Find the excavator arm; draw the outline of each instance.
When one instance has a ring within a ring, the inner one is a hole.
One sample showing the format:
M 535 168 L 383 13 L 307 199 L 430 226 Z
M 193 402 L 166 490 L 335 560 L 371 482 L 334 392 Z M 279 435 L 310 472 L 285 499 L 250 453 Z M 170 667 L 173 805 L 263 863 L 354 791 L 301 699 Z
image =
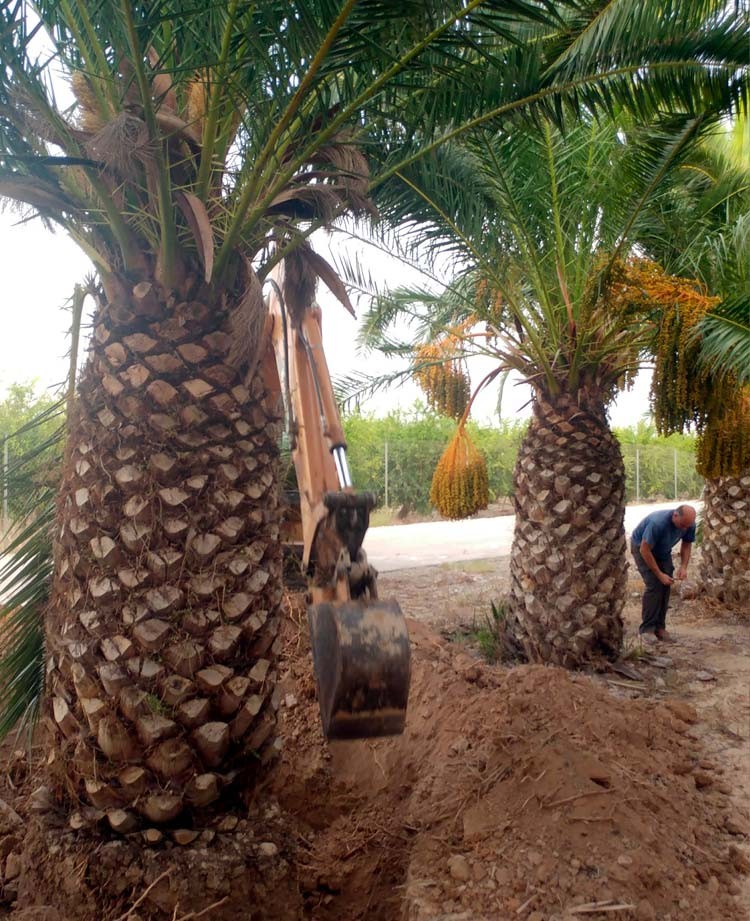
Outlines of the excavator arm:
M 284 401 L 293 460 L 298 481 L 302 538 L 302 564 L 308 578 L 308 616 L 316 682 L 324 732 L 328 738 L 361 738 L 402 733 L 404 725 L 410 678 L 410 656 L 408 632 L 398 603 L 378 600 L 377 573 L 369 564 L 362 546 L 374 501 L 371 493 L 357 493 L 353 487 L 346 454 L 346 443 L 323 349 L 320 309 L 311 305 L 296 322 L 287 311 L 283 297 L 283 267 L 268 280 L 266 287 L 271 346 L 266 361 L 265 375 L 277 384 Z

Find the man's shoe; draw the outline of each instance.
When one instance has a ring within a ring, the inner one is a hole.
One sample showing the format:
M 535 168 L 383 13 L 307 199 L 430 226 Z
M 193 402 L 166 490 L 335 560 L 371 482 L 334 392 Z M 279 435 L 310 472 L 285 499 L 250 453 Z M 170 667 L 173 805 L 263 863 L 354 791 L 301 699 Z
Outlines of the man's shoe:
M 655 636 L 657 640 L 661 642 L 670 643 L 675 642 L 675 638 L 663 628 L 655 630 Z
M 652 645 L 656 644 L 657 640 L 657 636 L 654 632 L 650 631 L 646 631 L 639 633 L 639 637 L 645 645 Z

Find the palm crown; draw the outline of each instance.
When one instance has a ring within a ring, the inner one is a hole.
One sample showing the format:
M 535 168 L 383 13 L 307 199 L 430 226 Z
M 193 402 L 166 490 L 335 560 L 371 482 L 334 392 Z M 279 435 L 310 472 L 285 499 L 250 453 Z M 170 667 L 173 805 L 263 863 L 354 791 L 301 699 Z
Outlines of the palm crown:
M 585 120 L 561 130 L 550 127 L 483 134 L 438 152 L 432 161 L 417 164 L 392 191 L 386 207 L 412 223 L 412 243 L 455 257 L 460 269 L 442 294 L 405 289 L 377 298 L 363 324 L 363 343 L 393 349 L 388 330 L 395 318 L 407 314 L 416 324 L 414 345 L 447 331 L 464 355 L 482 353 L 494 356 L 503 369 L 517 371 L 539 390 L 550 395 L 590 391 L 605 402 L 633 375 L 653 337 L 653 307 L 640 291 L 643 281 L 628 259 L 639 257 L 634 245 L 653 220 L 651 210 L 662 193 L 661 181 L 684 160 L 701 128 L 701 119 L 675 119 L 657 131 L 638 129 L 624 122 Z
M 405 8 L 386 3 L 240 3 L 202 7 L 171 0 L 151 4 L 39 2 L 29 15 L 24 5 L 6 0 L 1 7 L 0 39 L 4 64 L 0 82 L 0 192 L 63 224 L 107 277 L 121 268 L 137 276 L 149 252 L 168 287 L 191 261 L 222 285 L 237 273 L 231 254 L 239 247 L 249 259 L 290 242 L 291 228 L 306 220 L 306 233 L 344 210 L 363 211 L 369 184 L 366 163 L 356 150 L 366 126 L 372 157 L 379 162 L 375 185 L 428 148 L 471 123 L 494 123 L 517 112 L 624 103 L 646 111 L 665 98 L 691 105 L 728 101 L 741 81 L 736 72 L 744 51 L 744 30 L 714 3 L 618 4 L 615 10 L 594 4 L 536 2 L 447 4 L 418 3 Z M 59 73 L 71 80 L 75 103 L 62 102 Z M 44 32 L 50 34 L 52 50 L 38 44 Z M 420 125 L 417 147 L 411 142 Z

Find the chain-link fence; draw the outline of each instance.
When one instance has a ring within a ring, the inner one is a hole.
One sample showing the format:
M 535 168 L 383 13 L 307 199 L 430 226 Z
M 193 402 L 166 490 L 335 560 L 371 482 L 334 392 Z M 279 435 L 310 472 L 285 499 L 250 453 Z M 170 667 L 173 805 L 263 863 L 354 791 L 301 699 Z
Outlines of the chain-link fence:
M 626 444 L 621 446 L 626 473 L 626 501 L 631 502 L 643 499 L 654 500 L 686 499 L 699 497 L 703 489 L 703 479 L 695 469 L 695 451 L 677 449 L 666 445 L 634 445 Z
M 425 512 L 430 509 L 429 494 L 434 469 L 446 446 L 446 442 L 411 441 L 402 439 L 360 446 L 351 441 L 348 452 L 353 478 L 357 489 L 371 491 L 377 496 L 378 504 L 390 508 L 407 507 L 415 511 Z M 621 446 L 626 473 L 626 501 L 686 499 L 700 497 L 704 480 L 695 472 L 695 452 L 662 445 L 626 445 Z M 505 440 L 501 445 L 482 446 L 486 455 L 491 499 L 498 500 L 513 495 L 512 477 L 518 446 Z

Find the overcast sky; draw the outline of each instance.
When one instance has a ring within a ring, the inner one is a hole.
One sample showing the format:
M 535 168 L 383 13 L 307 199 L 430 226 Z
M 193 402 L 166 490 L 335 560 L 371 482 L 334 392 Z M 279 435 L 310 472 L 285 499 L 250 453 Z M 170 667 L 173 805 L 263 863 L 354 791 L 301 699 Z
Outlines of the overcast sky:
M 2 325 L 0 335 L 0 397 L 11 383 L 38 379 L 40 388 L 54 387 L 66 378 L 69 317 L 60 307 L 70 295 L 74 285 L 93 269 L 90 263 L 61 230 L 51 234 L 38 220 L 20 224 L 18 214 L 6 209 L 0 216 L 0 229 Z M 321 284 L 318 298 L 323 310 L 324 342 L 332 376 L 342 376 L 354 371 L 377 371 L 396 366 L 378 357 L 364 357 L 357 353 L 355 343 L 357 323 Z M 648 409 L 648 375 L 641 375 L 634 391 L 621 395 L 611 412 L 613 426 L 627 426 L 636 423 Z M 416 385 L 408 384 L 378 394 L 363 404 L 361 409 L 380 415 L 399 407 L 408 410 L 421 395 Z M 398 261 L 389 262 L 381 253 L 369 250 L 366 258 L 374 275 L 395 284 L 406 280 L 407 273 Z M 508 383 L 503 400 L 503 417 L 508 419 L 528 415 L 529 389 Z M 492 386 L 475 403 L 474 417 L 481 421 L 494 420 L 498 389 Z M 471 368 L 473 380 L 479 381 L 492 366 L 478 362 Z

